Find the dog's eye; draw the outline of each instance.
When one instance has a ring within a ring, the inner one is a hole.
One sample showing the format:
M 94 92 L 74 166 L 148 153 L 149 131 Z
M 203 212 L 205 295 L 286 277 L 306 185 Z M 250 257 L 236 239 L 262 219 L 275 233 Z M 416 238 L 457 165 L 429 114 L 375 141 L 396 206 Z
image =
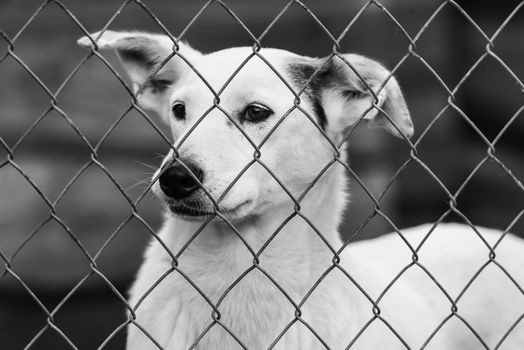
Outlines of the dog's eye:
M 266 119 L 273 113 L 272 110 L 265 106 L 260 104 L 252 104 L 246 107 L 244 114 L 243 112 L 243 118 L 248 121 L 253 122 L 260 122 Z
M 179 102 L 178 102 L 173 105 L 172 110 L 173 114 L 176 119 L 181 120 L 185 119 L 186 115 L 185 105 L 183 103 Z

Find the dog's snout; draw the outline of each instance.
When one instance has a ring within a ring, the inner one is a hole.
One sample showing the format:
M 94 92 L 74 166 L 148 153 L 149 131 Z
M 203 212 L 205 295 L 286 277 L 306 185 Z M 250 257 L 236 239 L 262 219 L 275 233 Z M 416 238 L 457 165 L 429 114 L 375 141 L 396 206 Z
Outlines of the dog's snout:
M 178 162 L 176 163 L 163 171 L 159 178 L 160 187 L 167 196 L 176 199 L 183 199 L 189 196 L 197 190 L 199 189 L 199 185 L 198 181 L 203 182 L 203 172 L 199 167 L 192 163 L 188 162 L 184 162 L 185 166 Z

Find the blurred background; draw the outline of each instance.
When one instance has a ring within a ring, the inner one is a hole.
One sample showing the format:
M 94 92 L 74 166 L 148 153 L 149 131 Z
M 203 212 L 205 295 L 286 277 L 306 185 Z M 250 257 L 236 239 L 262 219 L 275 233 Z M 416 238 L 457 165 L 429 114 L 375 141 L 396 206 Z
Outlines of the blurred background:
M 96 349 L 125 319 L 125 307 L 104 278 L 94 273 L 69 295 L 70 291 L 92 270 L 78 243 L 92 255 L 97 254 L 97 267 L 118 292 L 125 294 L 141 261 L 141 254 L 151 234 L 145 224 L 133 216 L 131 205 L 112 180 L 117 182 L 133 202 L 142 194 L 146 186 L 140 182 L 153 173 L 147 164 L 157 166 L 167 144 L 143 117 L 131 108 L 131 99 L 119 81 L 100 60 L 92 56 L 57 94 L 57 109 L 50 109 L 52 99 L 19 62 L 23 62 L 53 94 L 89 52 L 74 44 L 83 33 L 59 4 L 63 4 L 90 33 L 103 27 L 123 4 L 122 0 L 64 0 L 58 4 L 52 1 L 17 35 L 43 2 L 6 0 L 0 2 L 0 169 L 0 254 L 10 261 L 7 274 L 5 260 L 0 260 L 0 343 L 2 349 L 23 349 L 46 324 L 47 316 L 28 289 L 51 311 L 67 296 L 67 300 L 53 316 L 53 321 L 79 349 Z M 512 176 L 496 160 L 486 159 L 456 197 L 458 210 L 474 224 L 505 229 L 524 208 L 524 193 L 521 182 L 524 177 L 524 117 L 517 114 L 524 103 L 523 93 L 513 76 L 524 78 L 524 10 L 517 13 L 494 40 L 492 50 L 506 65 L 488 55 L 460 86 L 453 101 L 464 115 L 449 107 L 446 86 L 452 91 L 486 50 L 487 42 L 480 29 L 490 38 L 520 1 L 499 1 L 457 1 L 462 10 L 447 2 L 417 39 L 414 51 L 397 70 L 416 127 L 417 156 L 441 183 L 416 161 L 408 162 L 390 187 L 391 179 L 409 158 L 411 149 L 405 143 L 380 130 L 360 128 L 349 139 L 350 164 L 371 192 L 378 196 L 384 192 L 381 209 L 398 228 L 436 220 L 449 210 L 449 198 L 442 186 L 454 195 L 480 162 L 489 155 L 486 141 L 492 142 L 514 115 L 514 120 L 497 141 L 494 154 Z M 341 42 L 342 51 L 366 54 L 393 68 L 408 52 L 410 43 L 403 31 L 414 38 L 444 1 L 383 0 L 385 10 L 374 4 L 365 8 Z M 334 43 L 305 9 L 295 2 L 262 40 L 262 46 L 282 48 L 311 56 L 327 56 Z M 207 52 L 231 46 L 253 45 L 248 35 L 219 3 L 211 3 L 183 36 L 197 49 Z M 351 202 L 341 233 L 350 238 L 361 224 L 372 218 L 354 239 L 365 239 L 393 230 L 380 215 L 372 217 L 374 204 L 354 179 L 351 183 Z M 363 1 L 334 0 L 303 2 L 336 38 L 368 2 Z M 203 5 L 205 1 L 185 0 L 172 1 L 144 0 L 144 4 L 173 35 L 179 35 Z M 280 0 L 226 0 L 227 4 L 255 35 L 260 35 L 288 1 Z M 135 1 L 129 1 L 108 28 L 113 29 L 136 29 L 160 32 L 159 25 Z M 161 206 L 155 198 L 147 194 L 137 207 L 138 213 L 153 230 L 160 226 Z M 71 349 L 65 340 L 50 327 L 33 344 L 32 349 Z M 70 124 L 74 125 L 92 146 L 99 144 L 97 158 L 104 168 L 91 163 L 91 149 Z M 107 345 L 107 349 L 124 349 L 125 332 L 119 332 Z M 50 218 L 50 209 L 38 191 L 54 203 L 58 221 Z M 524 235 L 524 222 L 517 220 L 511 231 Z M 123 75 L 112 52 L 102 54 Z M 7 55 L 8 39 L 17 36 L 12 55 Z M 463 221 L 462 216 L 450 212 L 443 221 Z M 14 150 L 11 164 L 8 147 Z M 404 27 L 399 28 L 388 12 Z M 418 140 L 432 122 L 431 128 Z

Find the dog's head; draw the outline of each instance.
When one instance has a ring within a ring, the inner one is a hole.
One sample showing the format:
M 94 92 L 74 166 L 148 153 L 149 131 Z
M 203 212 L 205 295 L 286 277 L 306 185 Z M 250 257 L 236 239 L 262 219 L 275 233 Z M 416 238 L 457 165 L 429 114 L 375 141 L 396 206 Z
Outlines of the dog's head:
M 99 49 L 115 49 L 131 81 L 133 90 L 141 107 L 157 114 L 170 126 L 174 142 L 173 146 L 156 175 L 153 190 L 167 202 L 173 214 L 195 220 L 203 219 L 217 209 L 232 220 L 263 212 L 269 207 L 290 200 L 290 195 L 299 197 L 333 158 L 335 147 L 341 140 L 345 129 L 363 120 L 369 124 L 383 127 L 398 136 L 410 137 L 414 131 L 407 107 L 397 82 L 383 66 L 370 59 L 354 54 L 333 57 L 329 60 L 305 57 L 283 50 L 262 48 L 256 55 L 251 47 L 226 49 L 208 54 L 203 54 L 182 43 L 175 44 L 168 36 L 142 33 L 105 31 L 101 36 L 97 33 L 91 35 Z M 94 47 L 93 41 L 86 36 L 78 40 L 81 46 Z

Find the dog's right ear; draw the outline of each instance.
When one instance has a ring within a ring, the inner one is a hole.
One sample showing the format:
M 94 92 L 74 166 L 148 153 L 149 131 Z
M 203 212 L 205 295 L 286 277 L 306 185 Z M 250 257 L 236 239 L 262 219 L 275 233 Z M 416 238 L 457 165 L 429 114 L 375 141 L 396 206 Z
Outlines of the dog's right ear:
M 166 35 L 154 34 L 139 32 L 117 32 L 107 30 L 103 32 L 97 32 L 80 38 L 77 42 L 80 46 L 94 48 L 94 42 L 99 49 L 112 49 L 117 52 L 122 64 L 132 83 L 132 89 L 135 94 L 142 88 L 137 98 L 139 104 L 144 108 L 155 112 L 165 118 L 169 113 L 169 109 L 167 91 L 190 67 L 175 53 L 159 70 L 159 66 L 174 52 L 174 42 Z M 179 48 L 178 52 L 190 61 L 201 54 L 186 44 L 179 42 Z
M 321 127 L 325 127 L 335 135 L 343 135 L 343 130 L 363 120 L 370 126 L 384 128 L 396 136 L 403 138 L 412 136 L 414 131 L 409 111 L 403 95 L 397 81 L 385 67 L 373 60 L 357 54 L 345 54 L 327 59 L 316 59 L 306 58 L 302 60 L 293 59 L 287 68 L 290 75 L 300 89 L 310 79 L 306 91 L 310 96 Z

